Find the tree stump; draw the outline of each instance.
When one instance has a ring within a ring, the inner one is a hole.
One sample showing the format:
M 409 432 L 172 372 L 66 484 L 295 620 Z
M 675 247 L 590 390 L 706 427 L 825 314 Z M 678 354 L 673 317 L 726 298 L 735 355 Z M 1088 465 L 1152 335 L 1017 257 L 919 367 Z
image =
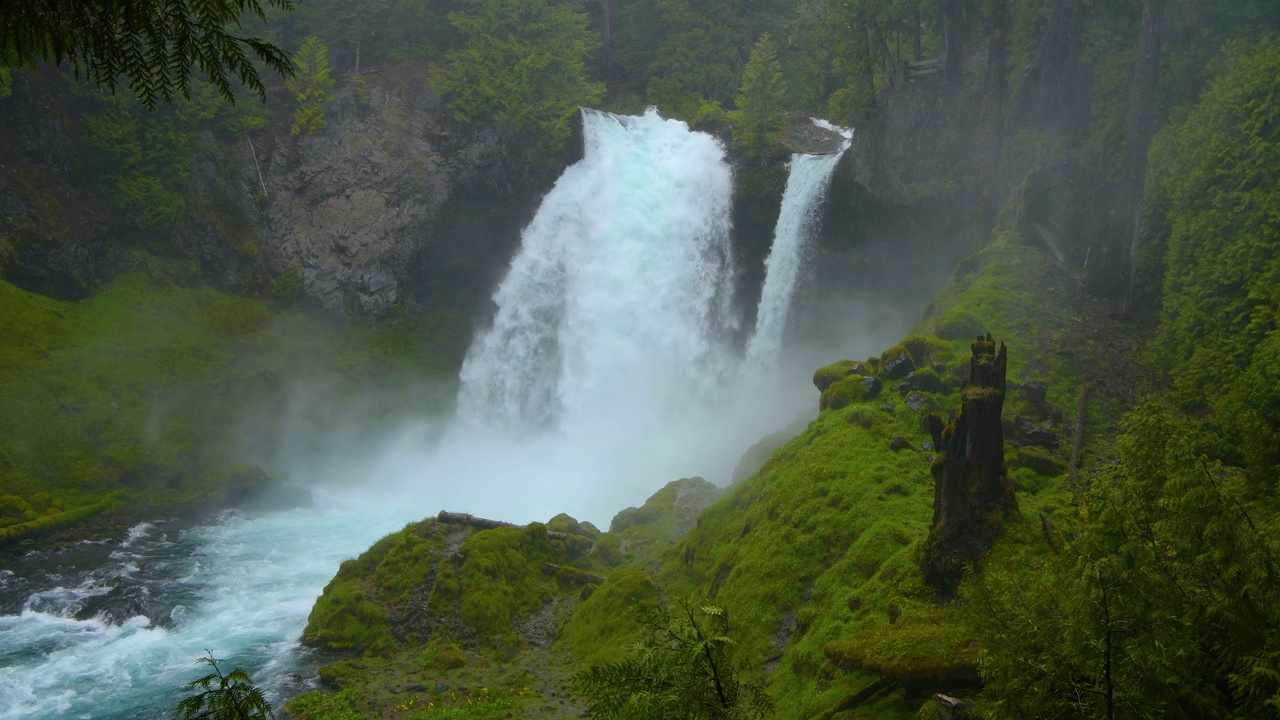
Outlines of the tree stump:
M 1004 445 L 1001 418 L 1006 386 L 1007 350 L 1003 343 L 996 353 L 994 338 L 989 333 L 972 344 L 969 381 L 962 389 L 962 407 L 945 428 L 937 415 L 930 415 L 925 419 L 926 429 L 932 436 L 937 455 L 931 467 L 935 482 L 934 514 L 932 527 L 921 554 L 921 568 L 927 583 L 947 599 L 954 595 L 966 567 L 988 552 L 1001 531 L 1005 517 L 1017 512 L 1017 505 L 1004 462 Z

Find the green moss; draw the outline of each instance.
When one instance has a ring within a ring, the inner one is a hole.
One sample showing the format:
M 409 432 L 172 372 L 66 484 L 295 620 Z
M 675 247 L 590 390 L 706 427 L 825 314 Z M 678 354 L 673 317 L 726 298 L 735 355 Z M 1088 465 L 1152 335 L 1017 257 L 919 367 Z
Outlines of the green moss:
M 561 513 L 550 520 L 546 525 L 547 530 L 567 533 L 582 536 L 594 540 L 601 536 L 601 531 L 589 522 L 580 522 L 567 514 Z
M 978 650 L 975 635 L 967 626 L 953 619 L 952 614 L 945 611 L 924 611 L 903 615 L 897 623 L 870 630 L 860 631 L 825 646 L 826 655 L 839 665 L 869 671 L 898 682 L 967 680 L 971 682 L 977 680 Z
M 631 553 L 646 556 L 651 555 L 683 536 L 694 523 L 700 512 L 718 498 L 724 491 L 701 478 L 687 478 L 669 483 L 651 497 L 640 508 L 628 508 L 618 513 L 611 522 L 610 532 L 619 535 Z
M 875 370 L 861 362 L 850 360 L 842 360 L 818 369 L 813 376 L 813 383 L 820 392 L 824 392 L 833 384 L 851 375 L 873 375 Z
M 389 618 L 385 610 L 373 601 L 371 592 L 356 580 L 343 576 L 341 567 L 339 575 L 327 585 L 313 607 L 303 634 L 304 643 L 339 650 L 362 652 L 368 654 L 379 654 L 391 651 L 395 646 L 389 627 Z
M 462 667 L 468 662 L 467 654 L 460 645 L 448 638 L 438 638 L 427 645 L 418 659 L 417 666 L 420 671 L 427 673 L 444 671 Z
M 832 384 L 821 394 L 819 404 L 820 410 L 837 410 L 861 401 L 866 397 L 866 393 L 863 376 L 851 375 Z
M 916 368 L 926 369 L 931 362 L 937 361 L 941 362 L 948 359 L 954 355 L 950 344 L 937 338 L 924 335 L 912 335 L 903 339 L 899 344 L 907 350 Z
M 246 454 L 276 447 L 271 428 L 282 427 L 292 381 L 317 380 L 317 385 L 333 388 L 327 399 L 338 405 L 361 394 L 388 420 L 398 412 L 420 411 L 428 399 L 404 390 L 424 376 L 424 365 L 380 356 L 368 328 L 327 326 L 294 313 L 274 314 L 263 303 L 206 289 L 186 289 L 155 283 L 140 275 L 125 275 L 99 294 L 78 302 L 55 302 L 0 281 L 0 428 L 0 451 L 6 459 L 0 470 L 0 494 L 24 498 L 46 491 L 71 514 L 24 529 L 33 532 L 57 524 L 74 523 L 102 509 L 107 495 L 121 490 L 120 500 L 134 506 L 179 503 L 220 492 Z M 246 444 L 245 434 L 227 431 L 243 424 L 250 417 L 265 428 Z M 21 537 L 15 523 L 9 523 L 9 539 Z
M 845 415 L 846 420 L 865 429 L 869 429 L 878 421 L 882 418 L 883 412 L 862 405 L 851 407 Z
M 933 330 L 935 335 L 943 340 L 956 341 L 962 340 L 971 341 L 984 331 L 982 325 L 976 317 L 966 311 L 952 310 L 934 319 Z
M 366 697 L 363 688 L 351 687 L 335 693 L 315 692 L 307 693 L 292 699 L 285 704 L 285 710 L 300 720 L 363 720 L 364 716 L 359 707 Z
M 884 351 L 880 356 L 879 371 L 886 379 L 902 379 L 916 368 L 909 350 L 900 343 Z
M 569 651 L 578 662 L 584 666 L 617 659 L 623 655 L 629 642 L 638 636 L 640 628 L 632 612 L 637 605 L 656 603 L 659 597 L 658 588 L 653 579 L 642 569 L 630 567 L 612 572 L 600 586 L 579 604 L 565 629 L 559 645 Z
M 1033 447 L 1019 447 L 1009 462 L 1011 468 L 1025 468 L 1041 475 L 1050 476 L 1056 476 L 1065 473 L 1067 469 L 1067 465 L 1065 461 L 1057 457 L 1044 448 L 1032 446 Z
M 549 549 L 544 526 L 535 524 L 523 529 L 499 528 L 476 533 L 469 538 L 458 551 L 461 559 L 458 575 L 461 594 L 458 612 L 461 620 L 480 636 L 489 637 L 509 632 L 512 619 L 540 608 L 550 595 L 542 565 L 555 559 Z

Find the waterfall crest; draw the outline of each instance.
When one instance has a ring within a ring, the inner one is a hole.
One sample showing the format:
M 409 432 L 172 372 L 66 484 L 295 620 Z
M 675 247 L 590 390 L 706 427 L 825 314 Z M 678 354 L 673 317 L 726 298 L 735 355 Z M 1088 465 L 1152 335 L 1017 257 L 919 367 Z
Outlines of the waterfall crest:
M 821 206 L 836 166 L 851 142 L 852 131 L 814 120 L 815 125 L 842 133 L 846 139 L 837 152 L 817 155 L 793 153 L 771 250 L 766 262 L 766 275 L 758 308 L 756 328 L 746 348 L 747 367 L 767 369 L 776 363 L 782 349 L 794 295 L 811 239 L 818 226 Z
M 683 122 L 662 119 L 654 110 L 636 118 L 583 109 L 584 158 L 563 173 L 522 235 L 520 248 L 494 298 L 498 309 L 491 328 L 475 339 L 461 370 L 459 418 L 483 424 L 561 426 L 602 420 L 599 410 L 616 413 L 620 407 L 665 406 L 711 392 L 731 363 L 725 340 L 732 329 L 730 243 L 731 174 L 720 145 L 709 135 L 690 131 Z

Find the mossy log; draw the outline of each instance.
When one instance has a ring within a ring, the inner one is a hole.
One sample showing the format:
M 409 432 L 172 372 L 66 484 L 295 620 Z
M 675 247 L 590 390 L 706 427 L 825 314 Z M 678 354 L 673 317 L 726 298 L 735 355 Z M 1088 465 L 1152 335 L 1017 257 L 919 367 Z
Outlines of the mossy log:
M 516 528 L 521 526 L 507 522 L 477 517 L 466 513 L 456 513 L 441 510 L 437 517 L 438 522 L 447 524 L 466 525 L 479 529 Z
M 1003 431 L 1001 418 L 1006 387 L 1007 349 L 1003 343 L 996 352 L 994 339 L 989 334 L 973 342 L 968 385 L 962 390 L 962 407 L 945 429 L 937 415 L 927 416 L 926 426 L 939 453 L 931 468 L 935 481 L 934 519 L 921 556 L 921 566 L 926 582 L 946 598 L 953 596 L 966 567 L 986 553 L 999 535 L 1005 518 L 1018 509 L 1005 466 Z

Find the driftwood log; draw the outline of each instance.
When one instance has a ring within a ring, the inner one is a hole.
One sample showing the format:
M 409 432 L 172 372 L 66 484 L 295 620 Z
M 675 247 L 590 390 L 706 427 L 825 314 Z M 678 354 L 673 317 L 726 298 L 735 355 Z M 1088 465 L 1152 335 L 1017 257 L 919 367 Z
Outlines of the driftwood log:
M 483 518 L 464 513 L 455 513 L 442 510 L 437 517 L 438 522 L 448 524 L 467 525 L 479 529 L 510 528 L 518 528 L 518 525 L 502 521 Z
M 1007 349 L 1002 343 L 997 353 L 994 341 L 989 333 L 972 344 L 969 381 L 961 391 L 962 405 L 955 417 L 944 427 L 937 415 L 929 415 L 924 422 L 938 454 L 930 467 L 935 481 L 934 518 L 921 555 L 921 566 L 926 582 L 945 599 L 953 596 L 966 567 L 986 553 L 999 535 L 1006 517 L 1017 511 L 1017 503 L 1005 468 L 1003 431 L 1001 418 L 1006 387 Z

